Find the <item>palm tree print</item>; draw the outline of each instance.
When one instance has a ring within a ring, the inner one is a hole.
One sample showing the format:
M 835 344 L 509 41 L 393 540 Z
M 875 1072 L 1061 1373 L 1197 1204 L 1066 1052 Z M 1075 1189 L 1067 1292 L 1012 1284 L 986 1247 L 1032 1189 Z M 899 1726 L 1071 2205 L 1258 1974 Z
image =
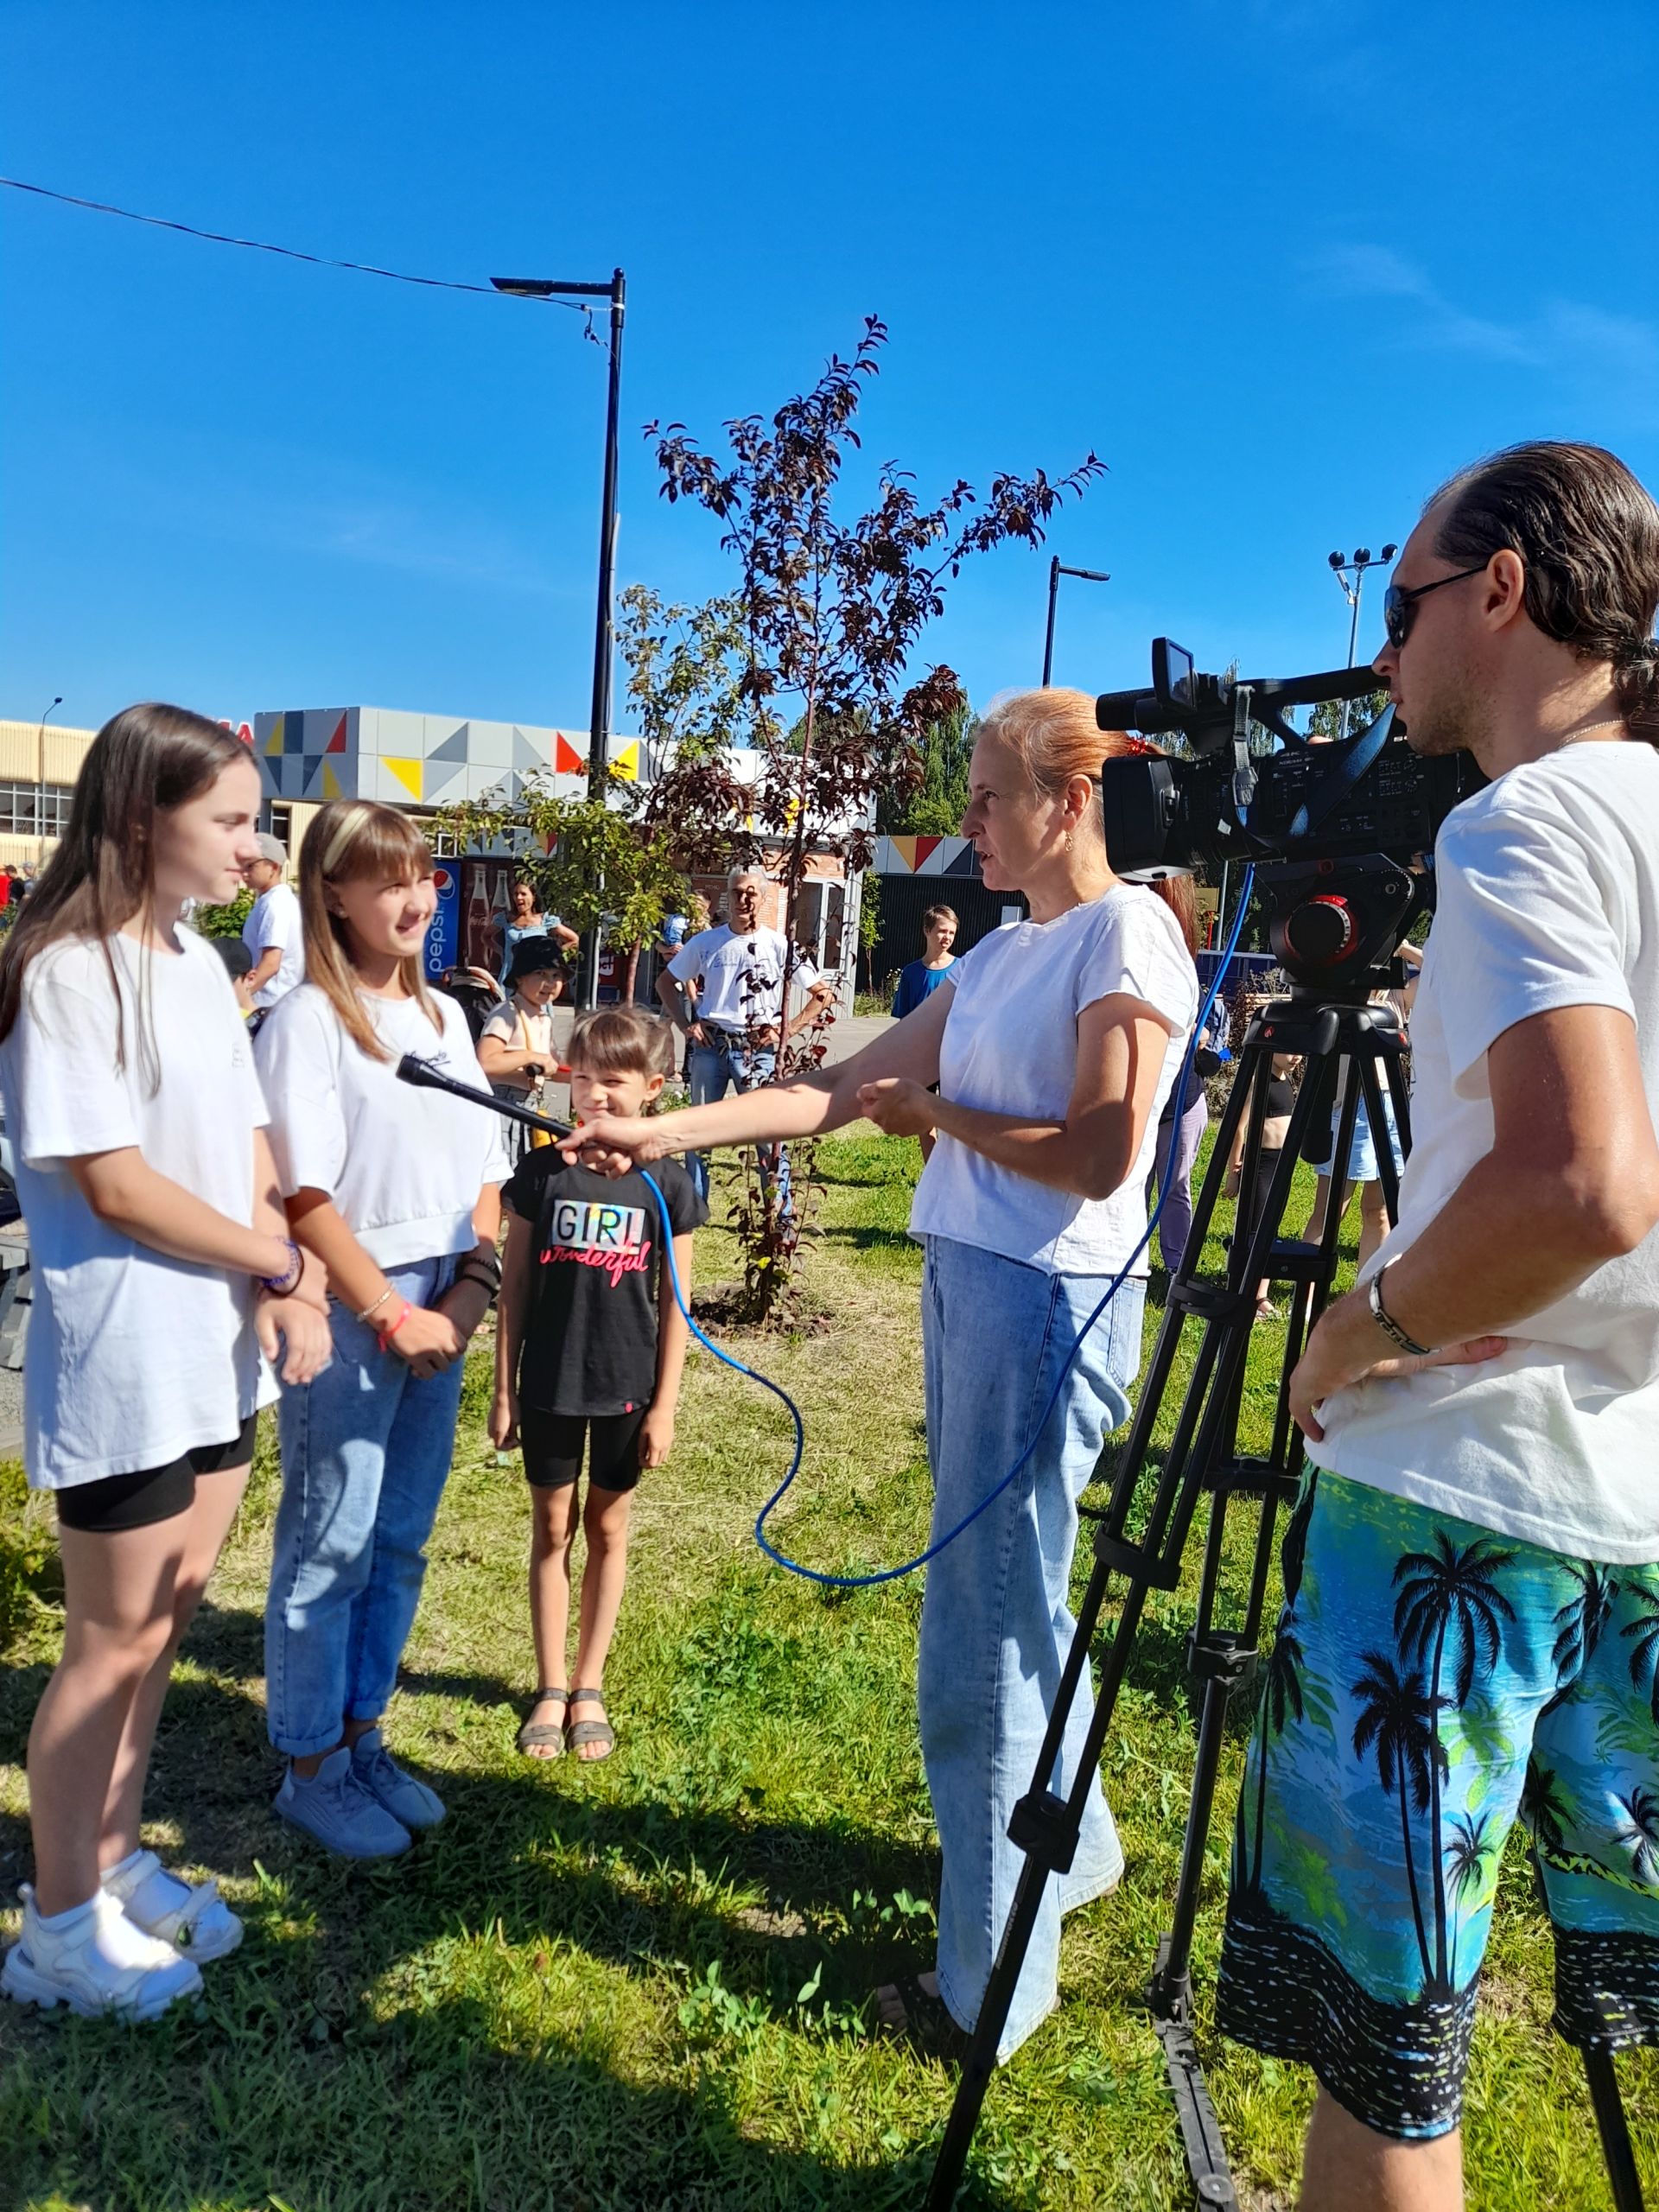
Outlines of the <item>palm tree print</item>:
M 1438 1875 L 1442 1859 L 1440 1776 L 1447 1763 L 1439 1739 L 1438 1714 L 1447 1704 L 1467 1705 L 1478 1669 L 1489 1679 L 1501 1650 L 1500 1620 L 1514 1621 L 1515 1611 L 1495 1581 L 1516 1554 L 1482 1537 L 1460 1549 L 1443 1530 L 1435 1530 L 1433 1550 L 1402 1555 L 1392 1577 L 1399 1593 L 1395 1608 L 1395 1630 L 1402 1662 L 1420 1663 L 1432 1648 L 1429 1704 L 1435 1747 L 1429 1783 L 1433 1882 L 1433 1975 L 1440 1986 L 1450 1988 L 1445 1888 Z M 1447 1644 L 1456 1646 L 1455 1698 L 1448 1700 L 1440 1692 Z
M 1426 1689 L 1421 1670 L 1401 1674 L 1385 1654 L 1370 1652 L 1361 1655 L 1366 1673 L 1351 1687 L 1352 1696 L 1367 1700 L 1354 1730 L 1353 1750 L 1362 1759 L 1375 1743 L 1378 1782 L 1385 1793 L 1399 1795 L 1405 1866 L 1414 1920 L 1427 1987 L 1433 1972 L 1414 1866 L 1408 1808 L 1421 1815 L 1430 1803 L 1431 1780 L 1447 1767 L 1434 1724 L 1439 1703 Z M 1430 1871 L 1437 1892 L 1440 1889 L 1437 1836 L 1437 1859 Z
M 1478 1897 L 1484 1885 L 1486 1862 L 1496 1853 L 1496 1843 L 1486 1835 L 1491 1816 L 1484 1813 L 1473 1821 L 1466 1813 L 1452 1816 L 1452 1841 L 1446 1847 L 1445 1864 L 1446 1886 L 1459 1902 L 1468 1892 Z M 1457 1954 L 1459 1929 L 1452 1928 L 1450 1967 L 1452 1986 L 1458 1987 Z
M 1268 1732 L 1282 1737 L 1288 1713 L 1300 1721 L 1305 1713 L 1300 1669 L 1306 1654 L 1292 1630 L 1288 1608 L 1282 1618 L 1268 1664 L 1261 1705 L 1262 1736 L 1258 1758 L 1256 1840 L 1254 1886 L 1261 1887 L 1263 1872 Z
M 1628 1796 L 1621 1796 L 1617 1799 L 1629 1818 L 1614 1834 L 1615 1841 L 1630 1849 L 1632 1872 L 1644 1888 L 1659 1888 L 1659 1796 L 1639 1783 Z
M 1537 1852 L 1544 1857 L 1556 1857 L 1565 1850 L 1566 1826 L 1571 1817 L 1570 1810 L 1557 1789 L 1555 1770 L 1538 1765 L 1535 1761 L 1529 1764 L 1519 1802 L 1519 1815 L 1531 1834 Z
M 1304 1477 L 1301 1491 L 1287 1527 L 1281 1551 L 1281 1571 L 1286 1611 L 1294 1609 L 1299 1594 L 1305 1562 L 1308 1531 L 1316 1499 L 1319 1471 L 1310 1466 Z
M 1619 1588 L 1618 1580 L 1595 1563 L 1586 1562 L 1582 1567 L 1567 1562 L 1567 1572 L 1580 1586 L 1580 1595 L 1557 1609 L 1554 1618 L 1558 1630 L 1552 1655 L 1559 1681 L 1564 1687 L 1570 1677 L 1577 1675 L 1593 1656 L 1611 1614 Z
M 1640 1691 L 1645 1680 L 1651 1713 L 1656 1724 L 1659 1724 L 1659 1593 L 1643 1582 L 1627 1584 L 1627 1593 L 1642 1610 L 1643 1617 L 1629 1621 L 1620 1630 L 1621 1638 L 1635 1640 L 1629 1663 L 1632 1685 Z

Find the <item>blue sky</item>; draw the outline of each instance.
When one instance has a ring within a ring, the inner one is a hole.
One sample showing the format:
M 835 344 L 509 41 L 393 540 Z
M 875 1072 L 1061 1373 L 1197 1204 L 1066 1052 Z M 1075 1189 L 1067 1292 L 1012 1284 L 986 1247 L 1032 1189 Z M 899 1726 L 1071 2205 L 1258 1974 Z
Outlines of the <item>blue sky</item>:
M 10 0 L 0 18 L 4 173 L 242 235 L 455 277 L 629 275 L 620 575 L 696 598 L 729 581 L 709 522 L 660 499 L 641 423 L 677 417 L 714 442 L 724 417 L 777 404 L 879 312 L 893 339 L 864 416 L 867 461 L 896 457 L 928 488 L 1101 454 L 1112 473 L 1056 526 L 1049 549 L 1114 581 L 1065 588 L 1055 678 L 1097 689 L 1135 681 L 1154 630 L 1171 632 L 1209 664 L 1281 672 L 1341 660 L 1347 619 L 1325 553 L 1406 535 L 1425 492 L 1463 459 L 1525 435 L 1597 437 L 1659 486 L 1659 312 L 1651 116 L 1659 14 L 1650 3 L 1425 5 L 1411 0 L 1096 0 L 1093 6 L 631 4 L 185 4 Z M 605 364 L 569 314 L 404 288 L 214 247 L 1 192 L 0 714 L 95 723 L 134 696 L 169 696 L 215 714 L 355 702 L 586 727 Z M 1047 556 L 1007 550 L 966 571 L 925 652 L 960 669 L 976 700 L 1039 675 Z

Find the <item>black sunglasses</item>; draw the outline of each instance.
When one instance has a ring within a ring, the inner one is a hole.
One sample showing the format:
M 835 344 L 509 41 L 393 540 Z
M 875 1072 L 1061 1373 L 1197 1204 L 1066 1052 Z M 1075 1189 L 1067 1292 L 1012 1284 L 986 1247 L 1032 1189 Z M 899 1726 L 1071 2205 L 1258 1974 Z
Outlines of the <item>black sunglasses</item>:
M 1396 651 L 1402 649 L 1408 636 L 1414 617 L 1416 602 L 1427 594 L 1453 582 L 1484 573 L 1489 563 L 1484 562 L 1479 565 L 1415 588 L 1407 588 L 1391 583 L 1384 592 L 1383 617 L 1389 645 Z

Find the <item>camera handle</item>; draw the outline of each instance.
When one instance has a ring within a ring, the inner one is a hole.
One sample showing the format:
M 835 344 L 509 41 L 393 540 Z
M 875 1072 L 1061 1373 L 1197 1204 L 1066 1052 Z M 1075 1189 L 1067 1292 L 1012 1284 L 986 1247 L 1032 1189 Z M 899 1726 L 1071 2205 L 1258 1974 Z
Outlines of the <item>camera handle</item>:
M 1110 1502 L 1096 1518 L 1095 1560 L 1029 1791 L 1015 1807 L 1008 1834 L 1026 1853 L 925 2198 L 927 2212 L 951 2212 L 1049 1876 L 1068 1871 L 1148 1594 L 1177 1588 L 1188 1535 L 1203 1497 L 1210 1498 L 1196 1624 L 1187 1641 L 1188 1675 L 1200 1703 L 1194 1771 L 1170 1928 L 1160 1940 L 1145 1999 L 1161 2046 L 1197 2201 L 1209 2212 L 1236 2212 L 1238 2199 L 1192 2031 L 1191 1952 L 1230 1701 L 1256 1674 L 1279 1508 L 1295 1500 L 1304 1447 L 1288 1412 L 1288 1383 L 1307 1336 L 1331 1297 L 1343 1210 L 1339 1203 L 1362 1096 L 1373 1134 L 1385 1132 L 1384 1085 L 1407 1148 L 1410 1123 L 1399 1034 L 1389 1011 L 1298 988 L 1252 1020 L 1197 1205 L 1182 1270 L 1170 1284 L 1166 1312 L 1128 1435 L 1110 1469 Z M 1240 1454 L 1236 1434 L 1259 1281 L 1289 1283 L 1291 1307 L 1269 1447 L 1265 1457 Z M 1297 1160 L 1331 1090 L 1318 1077 L 1344 1061 L 1332 1160 L 1334 1191 L 1318 1246 L 1279 1236 Z M 1643 2212 L 1643 2199 L 1611 2056 L 1585 2053 L 1586 2075 L 1618 2212 Z M 1065 1728 L 1115 1574 L 1126 1581 L 1079 1766 L 1065 1797 L 1052 1787 Z M 1259 1214 L 1253 1202 L 1274 1055 L 1299 1052 L 1306 1063 L 1287 1135 Z M 1194 1278 L 1241 1122 L 1244 1127 L 1239 1217 L 1224 1283 Z M 1241 1497 L 1259 1503 L 1248 1587 L 1234 1627 L 1219 1625 L 1229 1507 Z M 1204 1330 L 1148 1505 L 1137 1512 L 1136 1503 L 1189 1319 Z M 1390 1213 L 1398 1212 L 1397 1181 L 1390 1146 L 1377 1143 L 1378 1166 Z M 1104 1475 L 1114 1453 L 1109 1443 L 1096 1473 Z

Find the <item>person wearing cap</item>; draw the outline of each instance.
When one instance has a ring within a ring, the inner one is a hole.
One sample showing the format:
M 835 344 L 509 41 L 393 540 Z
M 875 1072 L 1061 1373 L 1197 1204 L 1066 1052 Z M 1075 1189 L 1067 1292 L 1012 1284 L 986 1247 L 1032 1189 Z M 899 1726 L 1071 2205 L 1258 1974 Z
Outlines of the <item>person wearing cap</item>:
M 257 895 L 241 934 L 254 963 L 241 987 L 252 1007 L 265 1013 L 305 979 L 305 961 L 298 894 L 283 880 L 287 861 L 286 848 L 276 836 L 262 832 L 256 840 L 259 856 L 245 868 L 245 880 Z
M 486 1020 L 478 1041 L 478 1058 L 495 1097 L 543 1111 L 543 1082 L 562 1066 L 552 1032 L 551 1008 L 563 991 L 567 973 L 558 949 L 546 936 L 524 938 L 515 948 L 508 974 L 509 994 Z M 533 1141 L 526 1125 L 508 1122 L 500 1134 L 511 1164 L 516 1168 Z

